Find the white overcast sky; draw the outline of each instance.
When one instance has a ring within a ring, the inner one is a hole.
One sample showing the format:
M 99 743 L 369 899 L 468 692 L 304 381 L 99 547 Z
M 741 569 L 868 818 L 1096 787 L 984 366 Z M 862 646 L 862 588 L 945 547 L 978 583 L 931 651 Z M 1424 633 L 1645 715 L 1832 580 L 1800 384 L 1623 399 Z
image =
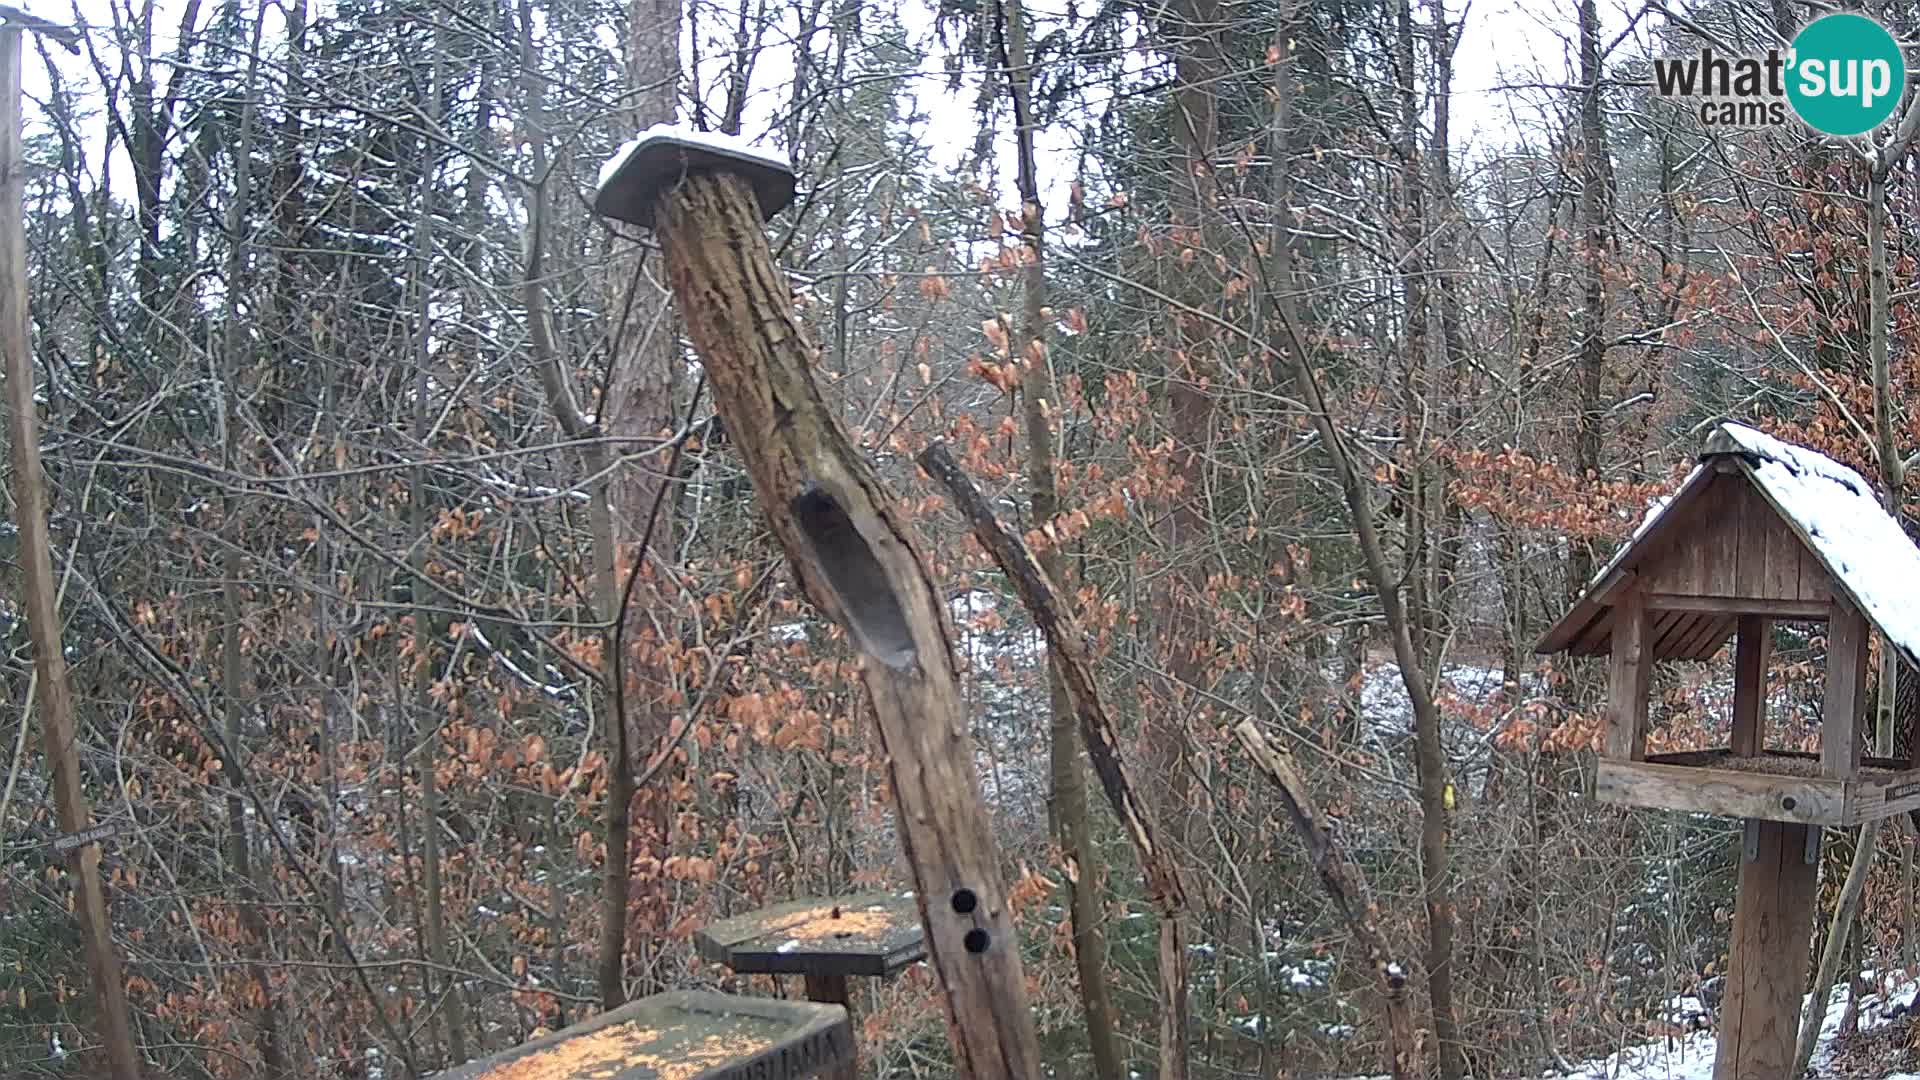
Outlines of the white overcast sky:
M 1541 103 L 1565 95 L 1574 54 L 1572 5 L 1554 0 L 1470 0 L 1452 0 L 1452 18 L 1465 9 L 1467 22 L 1463 44 L 1455 58 L 1452 141 L 1469 162 L 1475 153 L 1504 148 L 1520 137 L 1513 125 L 1538 123 Z M 921 134 L 941 164 L 957 162 L 970 147 L 975 129 L 971 91 L 948 92 L 936 57 L 923 76 L 906 84 L 921 110 L 930 116 Z M 107 0 L 68 0 L 73 6 L 42 2 L 28 7 L 36 14 L 62 22 L 73 22 L 75 6 L 102 38 L 112 23 Z M 1062 189 L 1074 165 L 1067 132 L 1044 136 L 1042 151 L 1056 163 L 1044 169 L 1053 187 Z M 35 101 L 45 96 L 47 81 L 38 53 L 29 47 L 23 74 L 30 132 L 39 126 Z M 154 47 L 162 56 L 170 55 L 182 0 L 159 0 Z M 93 91 L 91 104 L 99 104 L 94 76 L 85 60 L 54 50 L 70 86 Z M 1608 42 L 1629 24 L 1628 7 L 1639 0 L 1601 0 L 1600 8 Z M 755 80 L 766 88 L 779 84 L 791 69 L 791 60 L 777 49 L 762 60 Z M 931 38 L 929 9 L 924 1 L 900 7 L 909 28 Z M 1012 149 L 1010 134 L 1001 140 L 998 155 L 1003 199 L 1011 201 Z M 113 163 L 116 191 L 131 190 L 123 150 Z M 1037 18 L 1064 6 L 1057 0 L 1029 0 Z M 226 0 L 202 0 L 201 22 L 212 18 Z M 1048 192 L 1049 217 L 1063 213 L 1064 199 Z M 278 13 L 272 12 L 265 32 L 270 42 L 280 34 Z M 766 93 L 755 95 L 770 110 L 784 95 Z M 752 137 L 765 131 L 764 118 L 757 129 L 750 111 L 746 134 Z M 102 128 L 94 123 L 91 138 L 104 139 Z M 98 170 L 98 142 L 89 163 Z M 163 82 L 171 72 L 163 66 L 159 76 Z

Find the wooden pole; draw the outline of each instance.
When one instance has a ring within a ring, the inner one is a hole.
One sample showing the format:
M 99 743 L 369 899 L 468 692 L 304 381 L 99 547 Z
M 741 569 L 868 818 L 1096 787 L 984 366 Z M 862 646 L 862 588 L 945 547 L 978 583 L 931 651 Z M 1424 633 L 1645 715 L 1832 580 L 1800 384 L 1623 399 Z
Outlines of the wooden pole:
M 794 312 L 789 284 L 773 262 L 752 182 L 772 175 L 720 167 L 673 167 L 670 159 L 644 187 L 678 307 L 705 366 L 715 405 L 802 587 L 817 606 L 839 619 L 862 654 L 862 673 L 885 752 L 903 846 L 913 873 L 929 958 L 946 991 L 947 1021 L 959 1077 L 1024 1078 L 1039 1076 L 1038 1049 L 1016 933 L 972 756 L 970 728 L 960 695 L 944 593 L 926 568 L 921 539 L 821 394 L 810 373 L 818 351 Z
M 1614 760 L 1639 761 L 1644 759 L 1651 671 L 1654 658 L 1653 644 L 1649 641 L 1650 624 L 1643 596 L 1637 586 L 1630 586 L 1615 604 L 1609 667 L 1609 692 L 1606 733 L 1606 756 Z
M 1764 751 L 1766 735 L 1767 666 L 1771 642 L 1771 621 L 1763 616 L 1740 615 L 1735 657 L 1735 693 L 1733 707 L 1731 737 L 1731 754 L 1740 757 L 1755 757 Z
M 827 1004 L 837 1004 L 845 1008 L 850 1022 L 853 1014 L 848 976 L 841 974 L 824 974 L 806 973 L 803 977 L 806 996 L 809 1001 Z M 820 1074 L 827 1080 L 858 1080 L 858 1066 L 856 1057 L 858 1041 L 856 1037 L 846 1059 L 830 1071 Z
M 1742 858 L 1727 979 L 1714 1072 L 1715 1080 L 1778 1080 L 1789 1075 L 1794 1059 L 1802 998 L 1805 991 L 1818 866 L 1807 859 L 1809 825 L 1760 820 L 1747 826 L 1758 833 L 1757 858 Z
M 22 31 L 18 25 L 0 25 L 0 200 L 0 349 L 4 349 L 20 555 L 24 573 L 24 598 L 38 681 L 45 752 L 51 768 L 59 826 L 67 834 L 82 832 L 93 824 L 78 765 L 72 703 L 56 597 L 39 442 L 27 306 L 21 75 Z M 105 1048 L 114 1080 L 136 1080 L 140 1076 L 118 956 L 114 950 L 101 876 L 99 843 L 87 843 L 74 848 L 67 856 L 68 869 L 76 879 L 78 895 L 75 909 L 98 1010 L 98 1035 Z
M 1857 773 L 1861 755 L 1860 724 L 1865 696 L 1869 641 L 1870 635 L 1864 615 L 1849 602 L 1835 597 L 1828 627 L 1828 643 L 1821 731 L 1821 776 L 1851 780 Z

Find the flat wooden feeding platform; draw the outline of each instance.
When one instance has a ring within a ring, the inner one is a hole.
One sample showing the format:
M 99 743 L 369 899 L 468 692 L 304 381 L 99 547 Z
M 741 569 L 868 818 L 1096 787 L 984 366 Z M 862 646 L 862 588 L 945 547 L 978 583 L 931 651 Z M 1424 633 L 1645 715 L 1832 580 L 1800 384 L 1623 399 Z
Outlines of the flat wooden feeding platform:
M 853 1038 L 848 1014 L 838 1005 L 739 997 L 703 991 L 678 991 L 651 996 L 506 1052 L 439 1075 L 439 1080 L 782 1080 L 814 1076 L 852 1060 Z
M 826 976 L 890 976 L 925 956 L 923 924 L 913 892 L 876 891 L 834 898 L 802 900 L 776 905 L 716 923 L 696 932 L 693 940 L 700 955 L 739 974 L 772 974 Z
M 1866 757 L 1853 779 L 1822 777 L 1819 755 L 1774 750 L 1750 757 L 1736 756 L 1727 749 L 1648 755 L 1644 761 L 1599 760 L 1596 773 L 1596 795 L 1600 801 L 1631 806 L 1824 826 L 1855 825 L 1920 808 L 1920 771 L 1884 758 Z

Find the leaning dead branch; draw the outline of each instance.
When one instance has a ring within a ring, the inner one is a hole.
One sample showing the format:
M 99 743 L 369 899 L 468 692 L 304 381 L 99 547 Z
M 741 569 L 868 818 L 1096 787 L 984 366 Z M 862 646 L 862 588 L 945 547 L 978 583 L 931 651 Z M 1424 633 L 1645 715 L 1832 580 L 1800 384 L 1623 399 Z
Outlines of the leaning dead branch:
M 1162 1076 L 1182 1074 L 1167 1068 L 1169 1055 L 1184 1054 L 1186 965 L 1184 888 L 1171 854 L 1156 842 L 1150 814 L 1137 796 L 1120 763 L 1115 728 L 1094 680 L 1080 625 L 1058 595 L 1031 548 L 1003 524 L 942 443 L 928 446 L 917 459 L 922 467 L 948 490 L 976 537 L 1005 572 L 1045 636 L 1055 670 L 1061 676 L 1095 772 L 1140 861 L 1148 894 L 1160 918 L 1159 956 L 1162 1003 Z

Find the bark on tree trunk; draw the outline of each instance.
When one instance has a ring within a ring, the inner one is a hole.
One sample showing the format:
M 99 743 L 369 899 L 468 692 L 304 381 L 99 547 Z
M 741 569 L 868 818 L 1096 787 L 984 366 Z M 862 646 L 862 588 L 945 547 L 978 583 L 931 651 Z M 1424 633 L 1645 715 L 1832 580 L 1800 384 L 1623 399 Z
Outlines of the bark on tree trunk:
M 742 458 L 770 523 L 810 600 L 840 620 L 862 653 L 862 678 L 871 696 L 933 967 L 945 988 L 948 1026 L 958 1073 L 965 1077 L 1036 1077 L 1040 1066 L 1019 947 L 973 763 L 943 593 L 927 572 L 921 540 L 823 398 L 810 373 L 816 349 L 793 310 L 790 287 L 773 263 L 751 187 L 737 175 L 692 173 L 658 199 L 655 218 L 679 311 L 704 361 L 717 410 Z
M 24 213 L 25 175 L 22 148 L 21 31 L 17 26 L 0 26 L 0 204 L 0 337 L 6 369 L 19 558 L 23 568 L 23 599 L 35 664 L 46 757 L 52 776 L 58 822 L 63 833 L 80 832 L 93 824 L 80 773 L 71 694 L 56 597 L 39 441 L 27 306 L 27 270 Z M 115 951 L 100 869 L 101 845 L 87 843 L 65 856 L 78 895 L 74 906 L 98 1014 L 98 1031 L 114 1080 L 139 1080 L 140 1056 L 134 1044 L 119 956 Z
M 1173 440 L 1173 470 L 1183 486 L 1164 518 L 1160 538 L 1165 553 L 1179 564 L 1168 575 L 1160 603 L 1166 690 L 1159 712 L 1148 720 L 1160 798 L 1160 816 L 1178 856 L 1195 848 L 1201 816 L 1194 806 L 1190 725 L 1210 668 L 1211 624 L 1198 609 L 1196 599 L 1205 592 L 1207 521 L 1203 510 L 1216 401 L 1204 384 L 1215 376 L 1213 327 L 1185 312 L 1175 312 L 1174 344 L 1167 362 L 1168 428 Z M 1174 58 L 1173 124 L 1177 174 L 1171 186 L 1172 238 L 1176 252 L 1190 250 L 1199 255 L 1183 268 L 1175 293 L 1189 298 L 1197 311 L 1218 298 L 1218 289 L 1203 278 L 1209 255 L 1220 253 L 1214 198 L 1218 192 L 1212 164 L 1219 137 L 1218 85 L 1229 72 L 1217 41 L 1226 24 L 1219 0 L 1178 0 L 1163 14 L 1161 31 Z M 1186 991 L 1183 985 L 1163 1006 L 1162 1080 L 1176 1080 L 1186 1075 Z M 1181 963 L 1162 954 L 1161 964 Z
M 617 439 L 612 454 L 599 450 L 602 462 L 634 452 L 638 440 L 659 438 L 674 425 L 678 338 L 670 297 L 657 262 L 646 259 L 643 246 L 615 238 L 608 293 L 617 303 L 605 394 L 594 425 Z M 613 574 L 613 552 L 628 552 L 629 573 L 640 573 L 649 549 L 671 556 L 675 549 L 676 515 L 660 508 L 675 480 L 662 472 L 654 458 L 611 469 L 606 494 L 609 584 L 602 586 L 602 620 L 622 620 L 612 638 L 629 654 L 641 627 L 653 621 L 675 634 L 674 603 L 656 589 L 657 578 L 645 574 L 624 589 Z M 631 0 L 628 6 L 627 73 L 630 108 L 627 118 L 635 131 L 676 120 L 681 67 L 682 0 Z M 628 821 L 626 867 L 635 855 L 662 863 L 671 855 L 672 806 L 665 794 L 684 769 L 676 759 L 664 766 L 659 781 L 640 791 L 623 782 L 639 827 Z M 631 774 L 665 739 L 673 714 L 650 695 L 629 693 L 625 683 L 617 691 L 626 772 Z M 636 961 L 639 994 L 658 990 L 655 962 L 644 956 Z M 635 663 L 633 655 L 616 656 L 608 650 L 608 671 L 618 678 Z M 646 927 L 656 912 L 642 895 L 639 924 Z
M 1047 342 L 1044 312 L 1047 302 L 1043 209 L 1038 190 L 1031 71 L 1023 6 L 1020 0 L 1007 0 L 1001 19 L 1018 146 L 1018 187 L 1022 202 L 1023 237 L 1032 256 L 1024 269 L 1022 327 L 1013 341 L 1014 362 L 1024 364 L 1021 394 L 1033 522 L 1049 523 L 1060 510 L 1055 479 L 1054 434 L 1049 415 L 1059 403 Z M 1115 1034 L 1114 1009 L 1106 978 L 1107 946 L 1102 926 L 1104 865 L 1092 839 L 1080 748 L 1074 734 L 1074 712 L 1058 670 L 1049 669 L 1051 814 L 1066 871 L 1066 887 L 1076 969 L 1085 1016 L 1094 1075 L 1102 1080 L 1122 1080 L 1123 1064 Z M 1055 545 L 1039 556 L 1048 579 L 1066 585 L 1068 566 L 1063 552 Z

